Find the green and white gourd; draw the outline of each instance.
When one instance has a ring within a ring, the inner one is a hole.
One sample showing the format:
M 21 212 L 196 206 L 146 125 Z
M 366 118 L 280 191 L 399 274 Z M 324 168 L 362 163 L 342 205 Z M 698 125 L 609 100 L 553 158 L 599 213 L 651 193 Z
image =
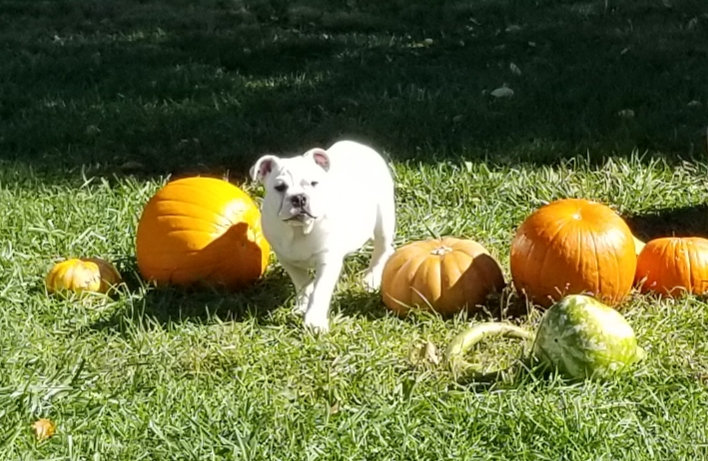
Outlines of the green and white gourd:
M 554 304 L 544 315 L 538 328 L 533 348 L 533 356 L 557 369 L 563 375 L 574 378 L 594 377 L 605 378 L 621 372 L 644 357 L 645 351 L 637 345 L 635 333 L 624 317 L 616 310 L 591 297 L 583 295 L 571 295 Z
M 464 354 L 480 341 L 492 335 L 500 335 L 524 339 L 533 339 L 533 344 L 531 354 L 533 358 L 555 369 L 565 377 L 573 379 L 596 378 L 603 379 L 625 371 L 633 364 L 641 360 L 645 355 L 644 350 L 638 346 L 634 331 L 624 317 L 614 309 L 589 296 L 581 295 L 569 295 L 549 308 L 545 313 L 535 335 L 518 327 L 498 322 L 488 322 L 475 325 L 456 336 L 446 350 L 446 360 L 455 376 L 482 374 L 474 365 L 464 360 Z

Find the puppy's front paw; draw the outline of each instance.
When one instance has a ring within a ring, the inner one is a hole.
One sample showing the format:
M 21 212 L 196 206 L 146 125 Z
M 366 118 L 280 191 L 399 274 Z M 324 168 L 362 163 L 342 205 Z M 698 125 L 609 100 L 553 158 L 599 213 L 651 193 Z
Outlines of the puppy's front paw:
M 294 312 L 300 315 L 304 315 L 308 309 L 313 288 L 312 282 L 298 292 L 295 298 Z
M 329 331 L 329 323 L 327 317 L 319 315 L 314 315 L 310 313 L 306 313 L 304 320 L 304 326 L 308 329 L 316 333 L 325 333 Z
M 299 315 L 304 315 L 307 310 L 309 303 L 309 298 L 305 296 L 298 296 L 295 301 L 295 306 L 294 304 L 293 312 L 294 312 Z
M 376 271 L 370 271 L 365 272 L 362 280 L 365 288 L 368 292 L 373 292 L 379 289 L 381 282 L 381 273 Z

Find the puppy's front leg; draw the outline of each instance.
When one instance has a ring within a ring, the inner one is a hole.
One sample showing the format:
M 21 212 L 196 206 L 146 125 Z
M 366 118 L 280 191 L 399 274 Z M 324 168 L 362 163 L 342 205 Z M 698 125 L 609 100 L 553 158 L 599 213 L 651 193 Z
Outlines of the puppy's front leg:
M 328 329 L 328 313 L 332 296 L 343 265 L 343 257 L 327 258 L 316 266 L 316 271 L 314 283 L 314 287 L 309 300 L 309 305 L 304 320 L 305 326 L 321 332 L 326 332 Z
M 310 277 L 308 269 L 282 261 L 280 261 L 281 266 L 285 269 L 294 285 L 296 292 L 295 306 L 294 311 L 297 313 L 303 314 L 307 311 L 309 304 L 309 299 L 311 295 L 313 287 L 313 282 Z

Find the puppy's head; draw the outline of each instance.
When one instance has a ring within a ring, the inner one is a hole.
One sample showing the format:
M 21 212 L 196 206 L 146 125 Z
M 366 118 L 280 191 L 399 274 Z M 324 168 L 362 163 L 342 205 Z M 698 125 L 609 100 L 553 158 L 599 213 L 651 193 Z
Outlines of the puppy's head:
M 317 148 L 311 150 L 300 156 L 289 158 L 283 158 L 272 155 L 266 155 L 257 160 L 250 171 L 252 179 L 261 182 L 266 190 L 263 206 L 263 213 L 275 213 L 280 220 L 290 225 L 311 229 L 313 223 L 324 215 L 330 198 L 326 192 L 329 167 L 329 158 L 325 150 Z

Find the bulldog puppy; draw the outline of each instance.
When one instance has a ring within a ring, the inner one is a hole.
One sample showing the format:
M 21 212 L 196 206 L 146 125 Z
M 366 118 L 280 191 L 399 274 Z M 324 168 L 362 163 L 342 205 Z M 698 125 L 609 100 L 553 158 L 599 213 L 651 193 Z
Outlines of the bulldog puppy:
M 339 141 L 328 149 L 314 148 L 299 156 L 288 158 L 266 155 L 257 160 L 250 172 L 252 178 L 264 183 L 265 193 L 262 205 L 262 225 L 264 234 L 274 251 L 280 263 L 289 275 L 296 289 L 296 310 L 304 314 L 304 326 L 320 331 L 328 331 L 328 313 L 333 292 L 339 278 L 345 256 L 358 250 L 373 237 L 373 250 L 369 266 L 364 276 L 364 285 L 371 290 L 379 289 L 384 264 L 393 251 L 393 241 L 395 226 L 394 187 L 393 180 L 387 164 L 377 152 L 368 146 L 352 141 Z M 314 278 L 309 274 L 314 269 Z

